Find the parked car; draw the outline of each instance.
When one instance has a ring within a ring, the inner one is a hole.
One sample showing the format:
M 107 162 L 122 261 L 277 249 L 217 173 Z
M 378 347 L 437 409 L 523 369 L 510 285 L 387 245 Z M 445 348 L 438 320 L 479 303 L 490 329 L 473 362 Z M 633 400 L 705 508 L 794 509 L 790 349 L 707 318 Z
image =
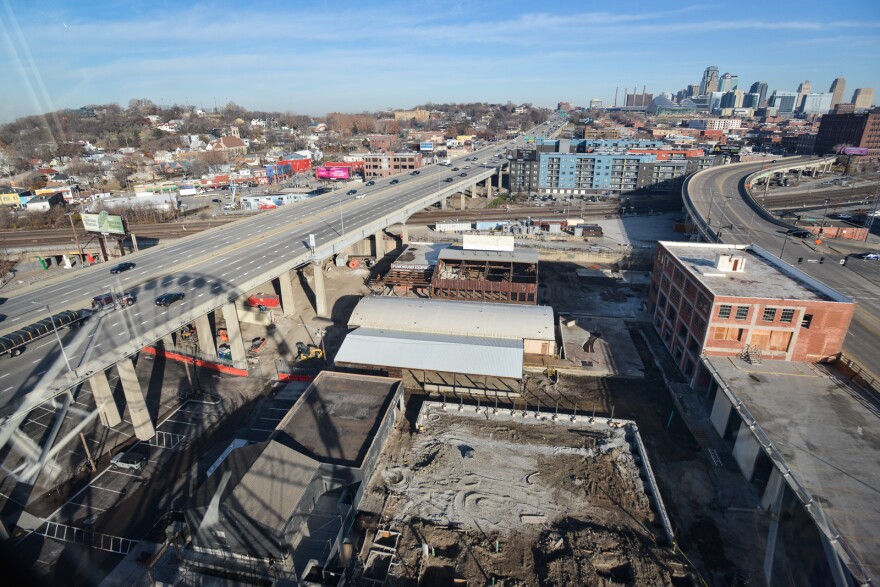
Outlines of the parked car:
M 136 264 L 132 262 L 124 262 L 116 265 L 110 269 L 110 274 L 116 274 L 121 273 L 127 271 L 136 267 Z
M 127 451 L 116 454 L 111 460 L 111 469 L 117 469 L 140 470 L 147 463 L 147 456 L 137 448 L 132 448 Z
M 390 185 L 395 185 L 399 183 L 399 181 L 398 179 L 394 179 L 390 181 Z
M 220 203 L 223 201 L 219 198 L 212 198 L 212 200 L 211 201 L 215 203 Z
M 158 306 L 169 306 L 175 302 L 183 300 L 185 297 L 185 293 L 181 292 L 172 292 L 170 293 L 165 293 L 157 297 L 155 304 Z

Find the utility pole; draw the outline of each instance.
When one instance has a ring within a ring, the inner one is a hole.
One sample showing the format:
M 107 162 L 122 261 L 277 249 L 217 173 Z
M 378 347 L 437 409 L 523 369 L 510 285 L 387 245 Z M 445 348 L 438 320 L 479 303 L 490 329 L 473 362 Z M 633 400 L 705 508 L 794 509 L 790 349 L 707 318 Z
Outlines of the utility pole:
M 866 243 L 870 234 L 877 210 L 878 204 L 878 200 L 880 200 L 880 189 L 878 189 L 877 194 L 875 198 L 871 213 L 869 216 L 867 224 L 867 229 L 864 241 Z

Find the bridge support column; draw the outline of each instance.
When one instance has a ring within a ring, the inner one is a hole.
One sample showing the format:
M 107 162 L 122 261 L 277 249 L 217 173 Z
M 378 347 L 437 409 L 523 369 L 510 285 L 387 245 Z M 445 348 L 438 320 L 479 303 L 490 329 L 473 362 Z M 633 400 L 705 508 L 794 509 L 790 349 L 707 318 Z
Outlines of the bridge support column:
M 150 440 L 156 433 L 145 401 L 145 397 L 139 382 L 132 358 L 123 358 L 116 365 L 122 387 L 124 392 L 129 413 L 137 438 L 141 440 Z
M 384 231 L 380 230 L 374 234 L 374 244 L 375 256 L 377 261 L 383 258 L 386 254 L 385 247 L 385 242 Z
M 460 209 L 465 211 L 466 207 L 466 203 L 465 194 L 462 192 L 460 195 Z
M 312 265 L 314 278 L 313 283 L 315 299 L 315 308 L 316 316 L 325 318 L 329 317 L 326 291 L 323 272 L 323 262 L 317 262 Z
M 89 380 L 90 387 L 96 403 L 102 424 L 107 427 L 112 427 L 120 424 L 122 420 L 118 407 L 115 402 L 105 371 L 101 370 L 90 377 Z
M 217 353 L 214 332 L 211 327 L 210 323 L 209 316 L 206 314 L 196 318 L 194 321 L 198 338 L 199 349 L 202 354 L 209 356 L 216 356 Z
M 279 282 L 282 308 L 284 316 L 290 316 L 295 314 L 294 290 L 292 282 L 292 279 L 296 272 L 288 271 L 278 277 Z
M 401 245 L 405 245 L 409 243 L 409 233 L 408 226 L 405 222 L 401 226 Z
M 447 208 L 448 203 L 447 201 L 447 197 L 443 197 L 440 201 L 440 209 L 442 210 L 446 210 Z
M 223 305 L 223 315 L 226 325 L 229 340 L 229 344 L 233 360 L 238 361 L 246 361 L 246 354 L 236 307 L 234 302 L 229 302 Z
M 486 192 L 486 198 L 491 200 L 492 196 L 492 189 L 491 176 L 487 178 L 486 178 L 485 182 Z

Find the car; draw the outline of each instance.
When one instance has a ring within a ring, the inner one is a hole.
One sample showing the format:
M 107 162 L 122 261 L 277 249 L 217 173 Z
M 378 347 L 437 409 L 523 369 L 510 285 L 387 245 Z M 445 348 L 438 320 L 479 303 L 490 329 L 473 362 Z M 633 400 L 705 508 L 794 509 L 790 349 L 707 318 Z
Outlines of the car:
M 165 293 L 156 298 L 155 304 L 158 306 L 163 306 L 167 307 L 175 302 L 183 300 L 185 297 L 185 293 L 181 292 L 173 292 L 169 293 Z
M 411 175 L 415 176 L 420 174 L 420 172 L 419 170 L 415 170 L 411 172 Z
M 135 447 L 130 450 L 118 453 L 111 459 L 111 469 L 117 469 L 140 470 L 147 463 L 147 456 Z
M 375 181 L 373 180 L 371 180 L 366 183 L 366 186 L 373 186 L 375 185 Z
M 219 198 L 212 198 L 212 200 L 211 201 L 215 203 L 220 203 L 223 201 Z
M 124 262 L 116 265 L 110 269 L 110 274 L 116 274 L 121 273 L 127 271 L 136 267 L 136 264 L 132 262 Z
M 455 172 L 459 171 L 459 168 L 457 167 L 453 167 L 451 171 Z
M 467 173 L 463 172 L 458 175 L 461 177 L 466 177 L 467 175 Z
M 357 190 L 355 189 L 350 189 L 349 191 L 348 189 L 347 195 L 353 195 L 357 194 Z
M 399 183 L 399 181 L 398 179 L 394 179 L 390 181 L 390 185 L 395 185 Z
M 449 183 L 453 181 L 453 178 L 449 177 L 444 180 L 445 182 Z
M 223 210 L 233 210 L 235 209 L 235 205 L 231 203 L 227 203 L 223 205 Z
M 809 238 L 813 235 L 809 230 L 789 230 L 787 234 L 792 237 L 797 238 Z
M 875 261 L 880 260 L 880 253 L 867 252 L 853 255 L 853 257 L 860 259 L 867 260 L 873 260 Z
M 361 199 L 365 198 L 366 194 L 359 194 L 355 196 L 355 199 Z

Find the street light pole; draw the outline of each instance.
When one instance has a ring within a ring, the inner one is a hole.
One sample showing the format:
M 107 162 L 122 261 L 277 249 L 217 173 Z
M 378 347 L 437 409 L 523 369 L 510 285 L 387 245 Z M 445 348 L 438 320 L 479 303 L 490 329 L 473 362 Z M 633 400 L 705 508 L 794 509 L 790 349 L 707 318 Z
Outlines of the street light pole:
M 825 206 L 822 219 L 819 230 L 819 234 L 822 235 L 824 234 L 824 227 L 827 214 L 828 204 L 829 206 L 830 200 L 831 199 L 826 198 L 825 201 Z
M 339 200 L 340 218 L 342 235 L 344 236 L 345 232 L 344 227 L 344 220 L 343 213 L 342 200 Z
M 715 191 L 710 188 L 710 205 L 709 210 L 707 216 L 707 226 L 711 227 L 711 216 L 712 208 L 714 201 L 714 192 Z

